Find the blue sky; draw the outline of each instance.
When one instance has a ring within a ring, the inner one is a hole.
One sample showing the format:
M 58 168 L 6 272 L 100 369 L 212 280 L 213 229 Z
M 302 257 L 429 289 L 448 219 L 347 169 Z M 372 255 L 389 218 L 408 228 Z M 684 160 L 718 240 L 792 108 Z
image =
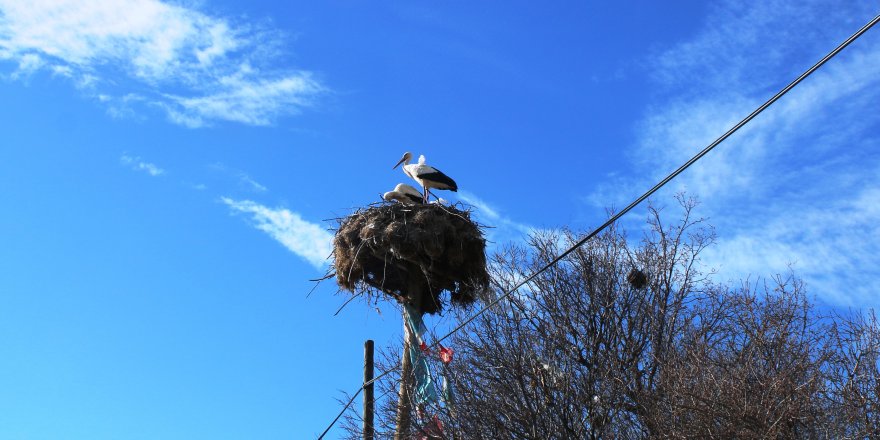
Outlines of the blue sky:
M 353 390 L 359 382 L 363 339 L 372 338 L 381 346 L 399 337 L 401 321 L 392 305 L 353 303 L 333 317 L 344 300 L 327 281 L 306 298 L 312 279 L 324 274 L 331 245 L 330 220 L 372 201 L 407 177 L 391 167 L 405 150 L 414 152 L 456 179 L 462 192 L 444 197 L 474 204 L 494 243 L 520 240 L 531 228 L 590 227 L 602 222 L 607 208 L 626 204 L 785 85 L 878 12 L 878 2 L 803 1 L 634 3 L 610 6 L 596 2 L 398 2 L 222 2 L 0 0 L 0 205 L 0 439 L 237 439 L 312 438 L 336 415 L 339 390 Z M 672 194 L 683 189 L 703 200 L 699 211 L 716 226 L 720 242 L 704 256 L 721 281 L 784 273 L 790 264 L 823 307 L 842 310 L 880 304 L 880 30 L 874 29 L 654 198 L 659 205 L 673 206 Z M 623 221 L 637 235 L 646 215 L 641 207 Z

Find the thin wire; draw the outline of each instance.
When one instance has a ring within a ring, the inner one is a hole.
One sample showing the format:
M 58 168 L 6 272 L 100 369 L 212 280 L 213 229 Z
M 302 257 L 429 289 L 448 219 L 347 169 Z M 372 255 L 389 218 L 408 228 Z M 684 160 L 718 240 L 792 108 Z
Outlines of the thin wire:
M 383 377 L 389 374 L 394 371 L 396 371 L 397 367 L 394 367 L 387 370 L 370 380 L 364 383 L 361 388 L 359 388 L 346 404 L 343 409 L 323 432 L 318 438 L 318 440 L 321 440 L 329 431 L 344 413 L 365 387 L 374 383 Z
M 696 162 L 792 89 L 872 27 L 880 21 L 880 13 L 802 74 L 730 129 L 630 204 L 551 261 L 528 277 L 514 286 L 511 290 L 499 296 L 477 312 L 466 319 L 442 337 L 433 342 L 432 349 L 438 345 L 488 310 L 570 254 L 653 194 Z M 400 367 L 395 366 L 369 381 L 364 383 L 360 389 L 355 393 L 339 414 L 321 435 L 318 440 L 322 439 L 348 408 L 363 388 L 371 384 Z

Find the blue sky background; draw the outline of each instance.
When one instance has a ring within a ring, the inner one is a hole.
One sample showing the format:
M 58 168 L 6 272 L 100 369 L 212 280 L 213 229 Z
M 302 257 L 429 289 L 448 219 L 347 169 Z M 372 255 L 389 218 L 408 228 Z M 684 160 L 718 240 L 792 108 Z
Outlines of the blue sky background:
M 462 192 L 444 198 L 472 203 L 495 244 L 519 240 L 532 228 L 587 228 L 603 221 L 606 208 L 626 204 L 785 85 L 880 11 L 878 2 L 797 1 L 643 2 L 612 6 L 593 2 L 412 2 L 393 4 L 362 1 L 297 2 L 0 0 L 0 397 L 0 439 L 280 439 L 315 437 L 336 414 L 339 390 L 354 390 L 360 381 L 363 340 L 373 338 L 380 346 L 399 338 L 401 323 L 394 306 L 354 303 L 333 317 L 344 300 L 327 281 L 307 298 L 313 279 L 326 272 L 333 219 L 372 201 L 406 177 L 391 167 L 405 150 L 415 152 L 456 179 Z M 702 198 L 700 212 L 716 226 L 720 242 L 705 255 L 721 281 L 784 273 L 790 263 L 823 308 L 843 310 L 880 305 L 880 29 L 874 29 L 654 198 L 658 204 L 673 206 L 672 193 L 683 189 Z M 623 221 L 635 234 L 645 221 L 642 207 Z

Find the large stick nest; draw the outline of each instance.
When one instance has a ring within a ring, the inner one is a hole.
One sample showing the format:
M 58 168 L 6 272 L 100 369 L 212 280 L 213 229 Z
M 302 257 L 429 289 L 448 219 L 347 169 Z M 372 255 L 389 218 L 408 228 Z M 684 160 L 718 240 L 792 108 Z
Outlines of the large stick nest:
M 489 278 L 486 268 L 485 243 L 480 226 L 470 219 L 470 213 L 453 207 L 433 204 L 407 206 L 396 203 L 361 209 L 341 221 L 334 240 L 334 264 L 338 285 L 343 289 L 356 293 L 365 292 L 369 294 L 383 293 L 402 303 L 413 305 L 423 312 L 432 314 L 442 310 L 441 292 L 448 290 L 452 304 L 469 305 L 488 288 Z

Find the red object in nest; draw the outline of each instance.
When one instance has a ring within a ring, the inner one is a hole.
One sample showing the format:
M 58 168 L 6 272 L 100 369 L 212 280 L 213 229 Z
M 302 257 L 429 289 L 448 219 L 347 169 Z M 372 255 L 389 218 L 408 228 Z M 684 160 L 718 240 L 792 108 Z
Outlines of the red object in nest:
M 419 347 L 425 354 L 429 353 L 429 350 L 427 345 L 423 340 L 419 346 Z
M 445 364 L 449 364 L 452 360 L 453 356 L 453 350 L 449 348 L 443 347 L 441 346 L 439 353 L 440 360 Z

